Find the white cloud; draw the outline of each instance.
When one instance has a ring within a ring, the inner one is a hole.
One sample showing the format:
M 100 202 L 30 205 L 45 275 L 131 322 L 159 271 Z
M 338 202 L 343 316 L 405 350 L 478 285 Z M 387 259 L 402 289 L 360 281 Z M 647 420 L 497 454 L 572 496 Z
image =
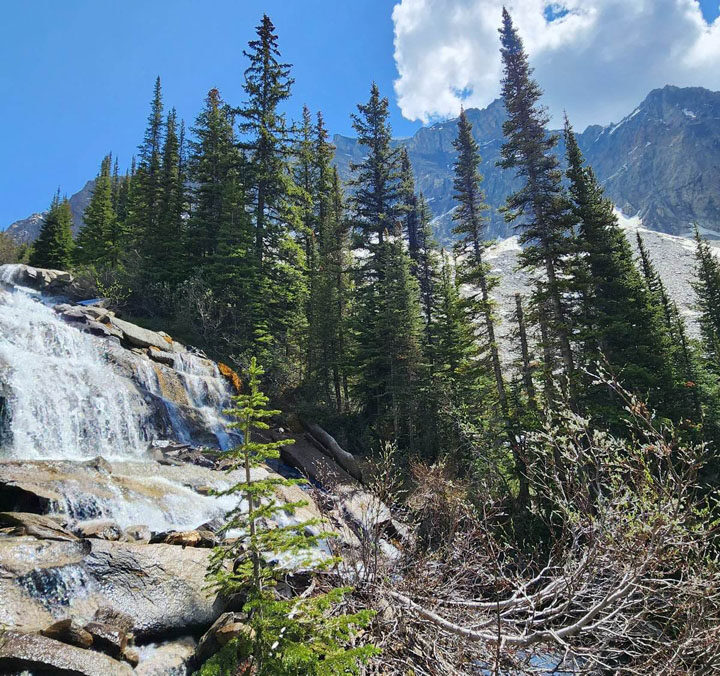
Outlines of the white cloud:
M 507 6 L 528 50 L 535 75 L 546 94 L 545 99 L 556 124 L 565 108 L 576 126 L 617 121 L 632 110 L 651 89 L 669 84 L 720 89 L 720 17 L 711 26 L 704 21 L 697 0 L 470 0 L 402 0 L 392 9 L 395 29 L 395 60 L 400 77 L 394 82 L 398 103 L 405 117 L 425 121 L 456 115 L 461 105 L 483 107 L 499 95 L 500 66 L 498 30 L 503 3 Z M 545 17 L 551 11 L 557 18 L 549 22 Z

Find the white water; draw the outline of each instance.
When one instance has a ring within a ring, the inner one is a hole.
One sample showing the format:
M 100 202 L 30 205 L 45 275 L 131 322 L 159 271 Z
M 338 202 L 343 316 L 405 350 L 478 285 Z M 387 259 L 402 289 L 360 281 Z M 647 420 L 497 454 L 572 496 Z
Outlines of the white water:
M 164 396 L 153 363 L 139 356 L 132 361 L 135 372 L 132 379 L 122 375 L 106 361 L 107 341 L 83 332 L 64 321 L 32 290 L 14 285 L 12 293 L 0 291 L 0 377 L 9 409 L 10 429 L 5 431 L 0 455 L 24 459 L 83 459 L 100 455 L 112 459 L 141 459 L 152 439 L 168 437 L 193 443 L 192 427 L 185 416 L 192 414 L 197 429 L 199 419 L 205 429 L 214 434 L 220 447 L 227 448 L 230 444 L 220 411 L 228 405 L 230 392 L 213 363 L 189 354 L 180 355 L 177 376 L 185 386 L 190 410 L 184 411 Z M 158 421 L 157 408 L 147 403 L 147 391 L 161 400 L 166 409 L 169 426 Z M 0 281 L 12 285 L 18 266 L 0 266 Z

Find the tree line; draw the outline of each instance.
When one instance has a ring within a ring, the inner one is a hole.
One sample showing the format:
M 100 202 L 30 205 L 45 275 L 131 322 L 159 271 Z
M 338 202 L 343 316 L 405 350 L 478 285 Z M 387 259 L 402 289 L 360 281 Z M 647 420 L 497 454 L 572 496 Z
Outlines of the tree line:
M 155 84 L 145 135 L 130 169 L 122 175 L 112 154 L 103 158 L 81 232 L 72 240 L 69 202 L 55 195 L 30 259 L 37 266 L 71 268 L 91 278 L 129 315 L 142 322 L 168 327 L 215 358 L 246 368 L 253 354 L 266 366 L 265 385 L 285 405 L 324 422 L 354 450 L 363 451 L 391 438 L 407 457 L 448 458 L 478 474 L 494 473 L 520 513 L 532 500 L 526 435 L 568 406 L 600 427 L 623 435 L 628 414 L 624 399 L 596 382 L 605 373 L 642 398 L 658 420 L 673 424 L 691 441 L 717 441 L 720 314 L 720 264 L 698 232 L 696 283 L 702 340 L 693 341 L 638 232 L 637 257 L 591 167 L 586 164 L 569 120 L 564 123 L 565 158 L 556 156 L 557 136 L 547 133 L 548 116 L 522 42 L 507 10 L 500 31 L 503 68 L 502 95 L 507 112 L 500 166 L 522 178 L 522 187 L 508 197 L 503 212 L 521 236 L 520 266 L 533 278 L 530 298 L 517 298 L 513 329 L 515 364 L 502 359 L 492 293 L 498 283 L 489 266 L 480 151 L 465 111 L 458 117 L 453 185 L 455 246 L 447 251 L 434 241 L 430 206 L 417 190 L 407 150 L 393 144 L 387 102 L 375 84 L 351 118 L 365 158 L 350 165 L 350 181 L 344 186 L 333 163 L 334 150 L 322 115 L 304 108 L 301 119 L 292 124 L 282 111 L 292 92 L 291 66 L 283 62 L 274 25 L 265 15 L 245 53 L 244 102 L 234 107 L 213 88 L 188 131 L 173 108 L 166 112 L 159 77 Z M 717 466 L 709 459 L 705 479 L 717 482 Z

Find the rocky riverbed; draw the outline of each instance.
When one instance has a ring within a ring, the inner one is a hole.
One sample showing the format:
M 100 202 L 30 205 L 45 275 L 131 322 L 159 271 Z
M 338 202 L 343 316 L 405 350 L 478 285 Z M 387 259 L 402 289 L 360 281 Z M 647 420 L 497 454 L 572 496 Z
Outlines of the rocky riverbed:
M 165 334 L 147 330 L 119 318 L 99 302 L 78 305 L 79 290 L 68 273 L 15 266 L 0 270 L 6 288 L 0 295 L 0 372 L 3 384 L 3 429 L 0 472 L 0 673 L 135 674 L 186 674 L 244 628 L 240 598 L 221 598 L 206 587 L 205 574 L 212 547 L 227 536 L 219 531 L 224 513 L 232 506 L 232 499 L 215 497 L 212 492 L 242 480 L 242 474 L 231 470 L 222 451 L 235 442 L 226 432 L 220 410 L 228 404 L 238 379 Z M 363 486 L 360 465 L 318 427 L 292 430 L 297 442 L 284 448 L 280 462 L 254 470 L 258 476 L 306 476 L 308 486 L 278 488 L 281 501 L 308 501 L 295 515 L 281 514 L 276 521 L 322 518 L 321 531 L 333 532 L 332 549 L 356 549 L 373 523 L 382 522 L 399 539 L 405 530 Z M 392 541 L 381 543 L 386 556 L 395 555 Z M 29 364 L 22 355 L 35 354 L 41 368 Z M 277 428 L 267 434 L 276 439 L 290 434 Z M 328 552 L 329 538 L 317 555 Z M 291 592 L 296 581 L 287 580 Z

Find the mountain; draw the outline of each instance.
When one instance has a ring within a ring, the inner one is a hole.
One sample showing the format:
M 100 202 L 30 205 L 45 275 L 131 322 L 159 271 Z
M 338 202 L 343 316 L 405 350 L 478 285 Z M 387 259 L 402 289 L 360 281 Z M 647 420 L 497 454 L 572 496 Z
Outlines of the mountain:
M 624 214 L 641 217 L 645 228 L 672 234 L 688 233 L 693 223 L 720 237 L 720 93 L 698 87 L 686 88 L 668 86 L 652 91 L 639 106 L 619 122 L 608 126 L 592 125 L 578 135 L 579 144 L 611 198 Z M 456 154 L 452 144 L 457 132 L 456 121 L 452 120 L 419 129 L 412 137 L 394 140 L 395 145 L 407 147 L 415 171 L 418 189 L 426 196 L 435 215 L 435 224 L 439 239 L 450 240 L 452 199 L 452 169 Z M 502 127 L 506 112 L 499 98 L 484 109 L 467 109 L 483 159 L 484 187 L 490 207 L 488 214 L 491 237 L 505 237 L 513 234 L 513 226 L 506 224 L 499 210 L 508 194 L 520 185 L 513 172 L 496 167 L 503 139 Z M 350 178 L 350 162 L 360 162 L 365 152 L 353 137 L 335 135 L 336 163 L 343 179 Z M 20 241 L 31 241 L 38 235 L 42 214 L 34 215 L 12 224 L 6 231 Z M 82 190 L 70 198 L 75 232 L 82 225 L 82 213 L 90 198 L 93 182 L 89 181 Z M 557 152 L 562 156 L 565 149 L 561 138 Z
M 687 233 L 693 223 L 720 235 L 720 93 L 700 88 L 666 87 L 652 91 L 638 107 L 618 123 L 605 126 L 593 125 L 577 136 L 580 146 L 605 188 L 608 195 L 625 214 L 642 218 L 645 228 L 673 234 Z M 396 145 L 406 147 L 415 171 L 418 188 L 428 199 L 435 215 L 438 237 L 447 241 L 451 229 L 452 191 L 452 169 L 455 158 L 452 142 L 457 133 L 456 120 L 451 120 L 420 129 L 412 137 L 396 140 Z M 484 187 L 489 205 L 490 234 L 495 237 L 505 237 L 513 234 L 513 226 L 506 223 L 498 209 L 519 183 L 513 172 L 496 167 L 503 139 L 502 124 L 506 117 L 502 100 L 496 100 L 483 110 L 467 109 L 483 159 Z M 354 138 L 335 135 L 336 161 L 342 177 L 349 178 L 349 163 L 361 161 L 364 151 Z M 564 156 L 564 145 L 561 138 L 558 148 L 559 155 Z
M 676 303 L 687 324 L 690 335 L 694 338 L 699 338 L 697 299 L 692 286 L 695 264 L 695 242 L 690 238 L 647 229 L 639 217 L 627 218 L 618 212 L 620 224 L 633 248 L 637 251 L 636 234 L 640 233 L 646 249 L 654 263 L 670 296 Z M 515 294 L 519 293 L 526 298 L 531 292 L 532 279 L 526 271 L 518 268 L 518 255 L 521 250 L 517 235 L 503 239 L 489 247 L 485 255 L 493 275 L 498 277 L 499 282 L 492 295 L 497 305 L 496 311 L 499 321 L 497 329 L 498 340 L 504 360 L 510 362 L 518 357 L 516 341 L 512 336 L 515 327 Z M 720 241 L 710 240 L 711 251 L 720 259 Z
M 21 243 L 32 242 L 37 238 L 40 232 L 45 211 L 40 213 L 35 213 L 24 219 L 19 220 L 13 223 L 7 228 L 6 233 L 12 236 L 17 242 Z M 89 202 L 91 197 L 94 184 L 94 180 L 89 180 L 81 190 L 74 194 L 69 199 L 73 222 L 72 231 L 75 236 L 83 225 L 83 213 Z

